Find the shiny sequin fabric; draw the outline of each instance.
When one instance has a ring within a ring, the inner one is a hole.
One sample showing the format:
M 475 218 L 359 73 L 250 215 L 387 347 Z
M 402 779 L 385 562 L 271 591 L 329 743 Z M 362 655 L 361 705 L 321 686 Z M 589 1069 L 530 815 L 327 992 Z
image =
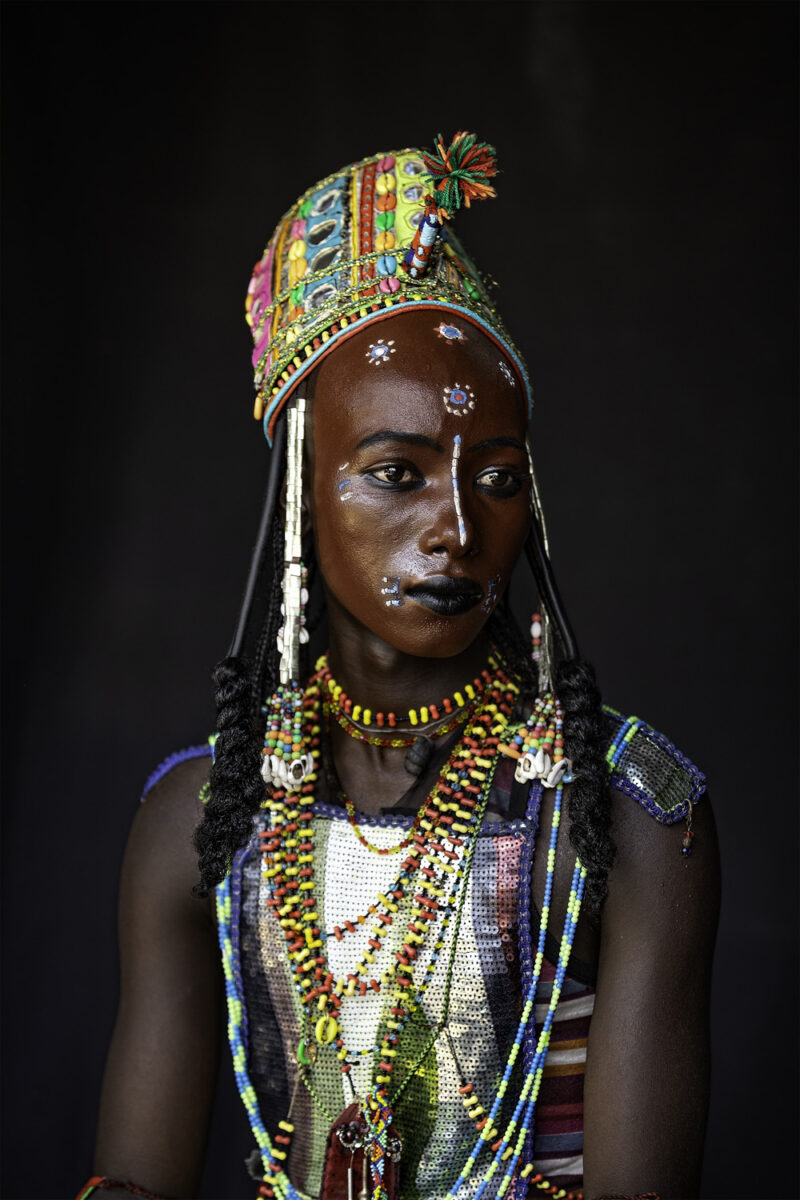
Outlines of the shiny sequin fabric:
M 530 408 L 532 395 L 525 363 L 511 340 L 477 268 L 447 221 L 430 254 L 430 266 L 423 279 L 415 279 L 400 266 L 424 215 L 425 197 L 434 186 L 419 150 L 409 149 L 387 154 L 379 154 L 342 168 L 306 191 L 282 217 L 254 271 L 247 294 L 246 315 L 254 338 L 253 362 L 256 397 L 254 414 L 262 422 L 271 445 L 276 421 L 293 388 L 336 343 L 368 323 L 379 322 L 402 306 L 431 308 L 432 330 L 450 313 L 478 326 L 503 349 L 515 368 Z
M 495 776 L 489 807 L 494 820 L 484 821 L 477 842 L 457 947 L 447 1019 L 453 1049 L 444 1036 L 433 1037 L 443 1017 L 446 965 L 454 926 L 448 930 L 437 967 L 419 1010 L 403 1035 L 391 1089 L 403 1091 L 393 1106 L 397 1129 L 403 1141 L 400 1200 L 436 1200 L 449 1191 L 475 1141 L 475 1132 L 458 1095 L 459 1078 L 452 1051 L 483 1104 L 491 1099 L 507 1059 L 531 973 L 540 899 L 531 892 L 532 867 L 538 839 L 546 851 L 546 832 L 537 832 L 541 784 L 525 787 L 513 784 L 513 762 L 503 759 Z M 292 1118 L 295 1128 L 287 1167 L 294 1187 L 304 1196 L 318 1196 L 325 1140 L 331 1125 L 352 1098 L 332 1047 L 320 1047 L 310 1075 L 314 1094 L 298 1081 L 297 1048 L 302 1035 L 300 1005 L 294 989 L 283 936 L 268 904 L 258 838 L 268 819 L 266 811 L 255 821 L 252 840 L 236 857 L 228 882 L 232 969 L 246 1069 L 260 1116 L 271 1136 L 295 1097 Z M 537 1107 L 533 1151 L 535 1170 L 562 1188 L 582 1185 L 583 1077 L 594 996 L 592 971 L 573 961 L 558 1003 Z M 703 775 L 661 735 L 643 722 L 606 709 L 611 782 L 667 825 L 684 818 L 706 788 Z M 358 841 L 343 809 L 318 802 L 314 807 L 316 892 L 322 927 L 328 930 L 369 905 L 390 883 L 397 868 L 391 856 L 377 856 Z M 342 1013 L 345 1042 L 363 1053 L 352 1075 L 359 1096 L 370 1090 L 379 1028 L 386 1015 L 387 996 L 370 993 Z M 509 1118 L 523 1070 L 529 1069 L 550 998 L 558 949 L 549 938 L 535 1007 L 536 1029 L 529 1028 L 501 1117 Z M 386 847 L 398 842 L 411 817 L 358 815 L 359 828 L 375 846 Z M 334 973 L 352 963 L 360 929 L 349 946 L 329 938 L 326 951 Z M 149 779 L 145 794 L 179 761 L 204 752 L 197 748 L 170 757 Z M 524 1200 L 529 1186 L 516 1178 L 505 1196 Z M 459 1190 L 458 1197 L 473 1197 L 480 1185 L 480 1172 Z M 432 938 L 418 964 L 422 974 L 434 950 Z M 495 1197 L 492 1185 L 482 1195 Z

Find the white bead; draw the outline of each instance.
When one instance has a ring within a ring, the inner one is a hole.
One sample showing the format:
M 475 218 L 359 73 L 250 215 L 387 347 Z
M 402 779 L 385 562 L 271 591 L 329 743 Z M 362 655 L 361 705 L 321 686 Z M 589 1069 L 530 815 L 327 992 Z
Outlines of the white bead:
M 542 631 L 542 627 L 540 622 L 536 621 L 531 624 L 530 631 L 530 636 L 533 638 L 537 638 L 541 636 Z

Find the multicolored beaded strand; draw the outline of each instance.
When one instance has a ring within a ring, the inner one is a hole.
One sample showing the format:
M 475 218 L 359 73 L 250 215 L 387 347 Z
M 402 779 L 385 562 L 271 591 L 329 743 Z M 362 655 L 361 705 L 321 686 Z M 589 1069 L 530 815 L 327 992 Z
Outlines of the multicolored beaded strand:
M 243 1036 L 243 998 L 239 993 L 233 966 L 233 947 L 231 935 L 231 882 L 229 874 L 216 889 L 216 911 L 219 942 L 221 951 L 228 1013 L 228 1036 L 232 1054 L 235 1078 L 240 1096 L 247 1111 L 252 1131 L 260 1151 L 265 1173 L 265 1181 L 282 1200 L 306 1200 L 294 1187 L 282 1168 L 287 1153 L 273 1144 L 262 1122 L 256 1094 L 247 1070 L 247 1057 Z
M 488 1115 L 481 1106 L 471 1084 L 464 1082 L 459 1089 L 466 1109 L 477 1124 L 479 1137 L 447 1199 L 451 1200 L 471 1174 L 481 1149 L 499 1135 L 495 1120 L 507 1090 L 513 1069 L 521 1048 L 526 1027 L 535 1006 L 535 997 L 541 972 L 554 875 L 556 848 L 560 824 L 563 785 L 558 785 L 556 792 L 548 849 L 546 878 L 536 955 L 532 978 L 513 1045 L 502 1077 Z M 514 1151 L 510 1149 L 509 1142 L 529 1092 L 533 1089 L 535 1105 L 549 1041 L 549 1033 L 569 958 L 583 890 L 582 879 L 586 873 L 576 861 L 571 894 L 562 935 L 556 978 L 547 1017 L 537 1045 L 537 1052 L 531 1069 L 528 1073 L 514 1114 L 502 1137 L 493 1145 L 495 1160 L 487 1172 L 475 1198 L 481 1195 L 501 1160 L 509 1157 L 522 1148 L 527 1131 L 527 1125 L 518 1140 Z M 510 1183 L 511 1174 L 508 1170 L 507 1176 Z
M 563 782 L 571 782 L 571 762 L 563 756 L 563 710 L 559 701 L 551 692 L 536 698 L 531 716 L 526 725 L 519 729 L 510 743 L 500 747 L 502 753 L 517 760 L 515 778 L 521 783 L 540 779 L 544 787 L 551 788 Z

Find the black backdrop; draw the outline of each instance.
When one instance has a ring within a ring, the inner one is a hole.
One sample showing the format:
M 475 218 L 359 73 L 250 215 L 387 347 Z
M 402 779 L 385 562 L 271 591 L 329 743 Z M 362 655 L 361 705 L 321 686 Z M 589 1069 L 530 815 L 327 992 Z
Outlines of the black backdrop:
M 5 375 L 5 887 L 5 1197 L 69 1197 L 89 1171 L 99 1081 L 116 1002 L 115 889 L 122 848 L 144 776 L 173 748 L 202 741 L 213 721 L 207 673 L 230 637 L 263 485 L 266 448 L 250 413 L 249 342 L 241 311 L 250 269 L 279 215 L 306 185 L 355 157 L 468 127 L 499 146 L 501 199 L 464 213 L 461 234 L 500 282 L 502 306 L 531 366 L 537 397 L 535 448 L 559 577 L 586 654 L 595 660 L 608 700 L 662 728 L 709 773 L 720 829 L 726 883 L 715 980 L 715 1073 L 704 1196 L 795 1197 L 796 1063 L 794 678 L 796 5 L 786 4 L 20 4 L 4 5 Z M 240 1165 L 250 1141 L 225 1063 L 203 1196 L 244 1198 L 251 1192 Z

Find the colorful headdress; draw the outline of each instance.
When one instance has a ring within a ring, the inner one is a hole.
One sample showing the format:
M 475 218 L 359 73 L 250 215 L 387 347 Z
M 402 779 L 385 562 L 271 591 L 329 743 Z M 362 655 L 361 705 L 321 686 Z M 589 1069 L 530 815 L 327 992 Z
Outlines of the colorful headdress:
M 494 149 L 470 134 L 460 132 L 446 148 L 440 136 L 432 153 L 411 149 L 373 156 L 335 172 L 304 193 L 281 219 L 250 281 L 246 306 L 254 340 L 255 418 L 262 421 L 271 446 L 277 420 L 295 386 L 335 344 L 365 324 L 386 318 L 400 306 L 439 308 L 455 312 L 476 325 L 499 344 L 514 365 L 531 409 L 531 390 L 525 363 L 509 336 L 481 276 L 448 223 L 461 206 L 496 195 L 489 181 L 497 172 Z

